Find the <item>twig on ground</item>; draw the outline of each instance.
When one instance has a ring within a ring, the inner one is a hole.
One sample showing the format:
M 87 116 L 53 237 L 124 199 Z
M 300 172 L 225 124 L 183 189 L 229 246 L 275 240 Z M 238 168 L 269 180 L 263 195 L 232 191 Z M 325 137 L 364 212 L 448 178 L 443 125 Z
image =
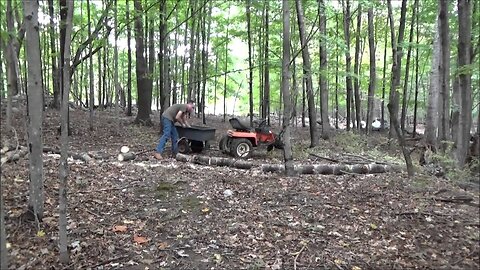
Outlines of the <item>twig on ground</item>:
M 301 247 L 300 251 L 297 252 L 294 259 L 294 270 L 298 269 L 297 268 L 297 260 L 300 255 L 306 247 L 308 245 L 304 244 L 303 243 L 302 249 Z
M 112 262 L 125 259 L 130 257 L 130 255 L 122 255 L 124 256 L 120 256 L 109 259 L 101 262 L 95 265 L 88 267 L 84 267 L 86 268 L 93 269 L 98 267 L 101 266 L 108 264 Z
M 309 155 L 310 155 L 317 158 L 322 159 L 336 163 L 342 163 L 341 161 L 334 159 L 326 157 L 321 156 L 313 153 L 309 153 Z

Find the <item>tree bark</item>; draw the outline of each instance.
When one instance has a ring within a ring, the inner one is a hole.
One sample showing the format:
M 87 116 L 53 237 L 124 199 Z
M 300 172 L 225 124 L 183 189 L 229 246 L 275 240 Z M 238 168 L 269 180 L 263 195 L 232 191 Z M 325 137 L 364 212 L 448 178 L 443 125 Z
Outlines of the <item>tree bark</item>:
M 471 0 L 458 0 L 457 4 L 458 16 L 458 47 L 457 59 L 458 72 L 457 76 L 458 84 L 457 92 L 458 90 L 457 98 L 453 107 L 458 108 L 459 120 L 456 138 L 455 152 L 454 154 L 457 162 L 457 166 L 461 168 L 465 165 L 470 138 L 470 132 L 472 121 L 472 84 L 471 80 L 472 72 L 468 71 L 471 64 L 471 23 Z
M 318 144 L 317 127 L 317 123 L 315 105 L 315 101 L 313 89 L 312 75 L 310 55 L 309 53 L 308 44 L 305 28 L 305 23 L 304 12 L 301 0 L 295 0 L 297 12 L 297 18 L 298 22 L 300 39 L 302 48 L 303 69 L 303 73 L 305 77 L 307 99 L 308 105 L 309 126 L 310 130 L 310 147 L 314 147 Z M 282 91 L 283 95 L 285 93 Z
M 326 37 L 327 39 L 326 19 L 326 15 L 325 4 L 324 0 L 319 0 L 319 9 L 320 17 L 319 24 L 321 38 L 320 45 L 320 87 L 321 109 L 322 131 L 322 138 L 325 140 L 329 139 L 330 135 L 330 124 L 328 112 L 329 112 L 329 91 L 327 83 L 328 80 L 326 75 L 328 71 L 327 54 Z
M 128 62 L 127 77 L 127 110 L 126 115 L 128 116 L 132 116 L 132 63 L 131 42 L 131 27 L 129 22 L 127 25 L 127 56 Z M 126 0 L 126 17 L 127 21 L 130 21 L 130 4 L 129 0 Z
M 400 84 L 401 69 L 402 51 L 403 42 L 406 17 L 406 8 L 407 0 L 402 0 L 401 15 L 399 29 L 398 40 L 395 40 L 395 34 L 393 18 L 391 0 L 387 0 L 388 12 L 389 19 L 390 23 L 391 34 L 392 54 L 393 58 L 392 73 L 392 77 L 390 90 L 389 103 L 393 103 L 391 107 L 395 110 L 398 110 L 399 96 L 397 89 L 399 88 Z M 390 129 L 389 134 L 391 138 L 395 133 L 396 129 Z M 394 115 L 390 114 L 390 122 L 393 123 L 393 116 Z M 394 111 L 395 116 L 398 117 L 398 112 Z
M 88 69 L 89 75 L 89 103 L 88 101 L 89 109 L 89 130 L 92 131 L 94 130 L 94 122 L 93 117 L 94 119 L 94 86 L 93 65 L 93 57 L 89 57 L 89 65 Z M 88 36 L 92 35 L 91 28 L 91 21 L 90 4 L 90 0 L 87 0 L 87 6 L 88 28 Z M 89 52 L 91 55 L 93 48 L 93 43 L 89 43 Z
M 52 84 L 53 94 L 53 100 L 51 106 L 56 109 L 60 109 L 60 87 L 59 72 L 57 69 L 56 45 L 55 40 L 55 27 L 54 18 L 55 20 L 54 11 L 54 5 L 53 0 L 48 0 L 48 5 L 50 20 L 49 28 L 50 42 L 50 46 L 52 73 L 52 78 L 53 86 Z
M 361 51 L 360 44 L 361 36 L 360 34 L 362 21 L 361 23 L 362 9 L 361 2 L 359 2 L 357 10 L 357 27 L 355 37 L 355 46 L 354 67 L 354 71 L 355 75 L 354 82 L 354 94 L 355 114 L 355 118 L 357 125 L 357 129 L 360 130 L 361 128 L 361 111 L 360 86 L 360 49 Z
M 284 145 L 284 162 L 285 172 L 287 176 L 294 176 L 294 171 L 290 129 L 291 121 L 291 112 L 292 110 L 290 90 L 290 80 L 291 76 L 289 68 L 291 59 L 290 52 L 290 9 L 288 0 L 282 0 L 283 25 L 282 48 L 283 52 L 282 59 L 282 72 L 281 91 L 283 94 L 284 111 L 283 118 L 283 124 L 282 126 L 283 136 L 282 140 Z M 314 122 L 315 126 L 316 122 Z
M 409 42 L 407 56 L 404 81 L 403 89 L 402 102 L 401 118 L 400 123 L 402 132 L 403 131 L 405 131 L 406 119 L 407 115 L 407 104 L 408 96 L 407 98 L 408 83 L 408 79 L 410 67 L 410 63 L 412 48 L 414 29 L 416 14 L 418 7 L 418 0 L 415 0 L 412 12 L 411 22 L 409 36 Z
M 450 140 L 451 136 L 449 131 L 450 123 L 450 49 L 449 23 L 448 12 L 448 0 L 440 0 L 439 23 L 440 38 L 441 50 L 440 83 L 440 98 L 438 102 L 440 104 L 439 121 L 439 133 L 438 131 L 439 138 L 439 142 Z M 446 145 L 441 148 L 445 149 Z
M 352 91 L 352 79 L 350 74 L 351 72 L 351 66 L 350 43 L 350 0 L 346 0 L 346 7 L 343 6 L 343 0 L 342 4 L 344 19 L 343 17 L 344 36 L 346 44 L 345 54 L 346 62 L 346 108 L 346 130 L 349 131 L 350 129 L 351 113 Z
M 253 61 L 252 50 L 252 44 L 251 23 L 251 7 L 252 5 L 251 0 L 246 0 L 246 6 L 247 28 L 248 51 L 249 75 L 249 79 L 248 83 L 249 87 L 249 108 L 250 122 L 250 126 L 253 126 L 253 66 L 252 59 Z
M 42 127 L 43 117 L 43 105 L 42 107 L 43 93 L 42 84 L 41 80 L 42 76 L 40 54 L 40 39 L 39 34 L 38 11 L 39 5 L 37 1 L 28 1 L 24 3 L 24 14 L 26 25 L 26 50 L 28 62 L 28 94 L 27 98 L 28 110 L 28 125 L 29 161 L 30 191 L 29 196 L 29 208 L 40 221 L 43 218 L 44 206 L 43 169 L 43 159 L 42 155 L 43 151 Z
M 74 1 L 68 1 L 67 3 L 65 32 L 64 56 L 63 71 L 63 92 L 61 114 L 61 153 L 59 173 L 60 182 L 59 189 L 59 242 L 60 262 L 66 264 L 70 262 L 68 251 L 67 224 L 67 186 L 68 165 L 67 161 L 68 153 L 68 99 L 70 91 L 70 78 L 71 69 L 70 65 L 71 59 L 71 53 L 70 49 L 73 24 Z
M 144 42 L 144 36 L 143 25 L 141 15 L 143 11 L 142 5 L 140 0 L 134 0 L 134 4 L 136 13 L 135 22 L 136 65 L 137 85 L 137 98 L 138 112 L 134 123 L 150 126 L 153 124 L 150 118 L 150 113 L 151 109 L 149 107 L 151 103 L 152 95 L 152 80 L 149 73 L 147 63 L 144 54 L 145 43 Z
M 263 81 L 264 83 L 262 103 L 263 103 L 262 108 L 262 118 L 267 120 L 267 122 L 270 126 L 270 76 L 269 53 L 269 26 L 270 22 L 269 13 L 270 5 L 269 1 L 265 1 L 265 21 L 264 27 L 265 31 L 264 42 L 265 42 L 263 54 L 264 54 Z
M 371 133 L 372 129 L 373 116 L 374 108 L 374 101 L 376 85 L 376 62 L 375 55 L 376 57 L 375 46 L 375 42 L 374 37 L 375 39 L 374 26 L 374 20 L 373 7 L 369 7 L 368 12 L 368 34 L 369 48 L 370 66 L 369 75 L 370 75 L 368 91 L 367 111 L 366 132 L 367 134 Z
M 428 94 L 428 98 L 426 120 L 425 136 L 426 142 L 429 146 L 433 147 L 434 152 L 437 148 L 438 138 L 439 114 L 439 103 L 438 105 L 440 86 L 440 78 L 441 53 L 440 34 L 437 30 L 434 39 L 433 46 L 432 67 L 430 77 L 430 85 Z M 438 17 L 437 16 L 436 29 L 438 29 L 439 23 Z

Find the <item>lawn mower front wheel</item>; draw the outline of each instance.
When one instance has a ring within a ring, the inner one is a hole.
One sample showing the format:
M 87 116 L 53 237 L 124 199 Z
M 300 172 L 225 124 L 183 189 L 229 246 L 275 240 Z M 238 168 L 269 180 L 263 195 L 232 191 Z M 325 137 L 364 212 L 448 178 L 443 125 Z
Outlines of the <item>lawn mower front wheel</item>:
M 242 158 L 248 158 L 252 155 L 253 147 L 252 143 L 247 139 L 233 139 L 230 149 L 231 154 L 235 157 Z

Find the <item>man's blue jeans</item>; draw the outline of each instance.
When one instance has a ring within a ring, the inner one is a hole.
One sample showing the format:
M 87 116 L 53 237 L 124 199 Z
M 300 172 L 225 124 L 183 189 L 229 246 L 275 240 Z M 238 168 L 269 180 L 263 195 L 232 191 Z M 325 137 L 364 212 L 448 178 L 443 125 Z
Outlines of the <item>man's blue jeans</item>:
M 166 143 L 168 139 L 171 139 L 172 145 L 172 154 L 177 154 L 178 150 L 177 144 L 178 138 L 179 136 L 176 128 L 175 127 L 173 122 L 167 118 L 166 117 L 162 117 L 163 134 L 157 146 L 156 151 L 161 154 L 163 153 Z

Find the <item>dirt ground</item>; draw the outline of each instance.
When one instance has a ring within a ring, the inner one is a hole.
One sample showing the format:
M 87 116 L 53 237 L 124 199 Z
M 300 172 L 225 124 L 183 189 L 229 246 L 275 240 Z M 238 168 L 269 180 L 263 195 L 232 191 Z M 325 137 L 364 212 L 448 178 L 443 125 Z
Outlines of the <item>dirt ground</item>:
M 22 218 L 28 199 L 28 158 L 2 166 L 2 190 L 6 206 L 6 227 L 11 269 L 347 269 L 479 269 L 480 241 L 479 193 L 478 184 L 467 179 L 448 179 L 431 176 L 418 167 L 416 176 L 409 179 L 404 171 L 379 174 L 305 175 L 286 177 L 280 174 L 264 174 L 256 167 L 248 170 L 183 163 L 170 158 L 159 161 L 153 159 L 152 154 L 159 137 L 158 114 L 151 115 L 156 127 L 132 126 L 132 118 L 113 119 L 111 112 L 97 111 L 95 115 L 95 131 L 88 132 L 88 112 L 78 109 L 71 112 L 72 133 L 70 152 L 97 154 L 105 156 L 90 164 L 69 158 L 68 233 L 71 264 L 60 265 L 58 257 L 58 179 L 59 155 L 44 153 L 45 199 L 45 213 L 39 234 L 36 223 Z M 399 149 L 381 133 L 368 137 L 337 130 L 334 137 L 314 148 L 309 148 L 309 127 L 294 127 L 293 141 L 296 164 L 328 162 L 311 157 L 310 153 L 340 161 L 355 157 L 367 157 L 372 160 L 403 164 Z M 59 149 L 59 118 L 56 112 L 49 110 L 45 113 L 44 145 Z M 216 139 L 211 148 L 201 153 L 210 156 L 223 156 L 216 144 L 228 128 L 228 122 L 223 122 L 221 117 L 208 116 L 206 124 L 216 128 Z M 282 152 L 277 150 L 267 153 L 265 149 L 257 149 L 252 159 L 255 164 L 282 163 Z M 122 145 L 128 145 L 133 153 L 140 153 L 134 161 L 118 162 L 117 156 Z M 21 113 L 16 113 L 14 121 L 20 144 L 25 145 L 25 124 Z M 459 195 L 474 199 L 467 202 L 448 200 Z M 7 134 L 2 134 L 2 140 L 9 139 Z M 195 117 L 191 122 L 200 123 Z

